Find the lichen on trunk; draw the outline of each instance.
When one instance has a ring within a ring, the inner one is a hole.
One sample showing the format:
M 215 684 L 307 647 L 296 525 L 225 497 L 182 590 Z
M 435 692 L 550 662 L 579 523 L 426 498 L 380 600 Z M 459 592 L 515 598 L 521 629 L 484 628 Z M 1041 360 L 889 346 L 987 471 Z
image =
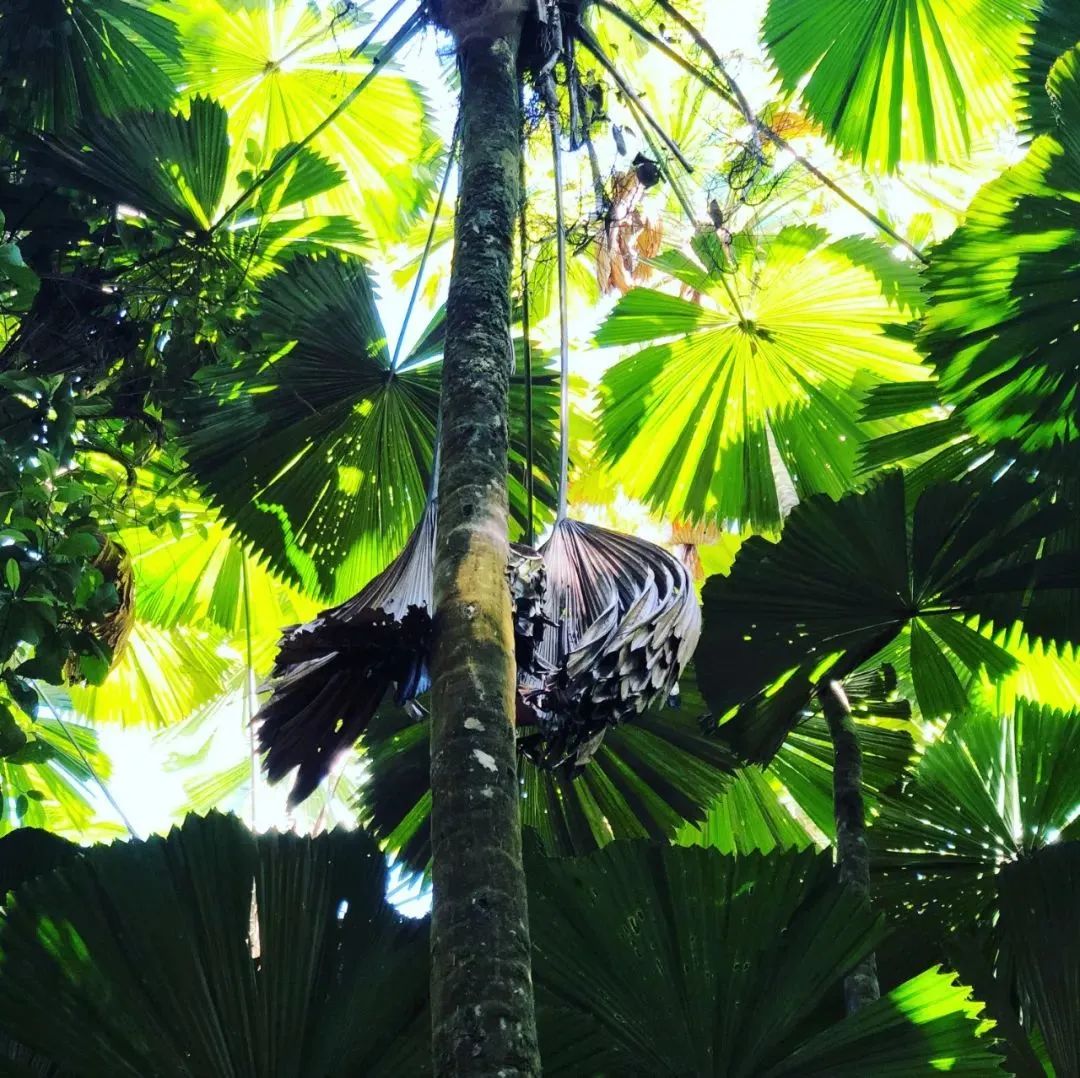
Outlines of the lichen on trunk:
M 870 900 L 869 854 L 865 832 L 865 813 L 862 792 L 862 758 L 855 725 L 844 689 L 838 680 L 824 679 L 817 690 L 834 749 L 833 785 L 838 871 L 841 883 L 846 884 L 869 904 Z M 875 953 L 871 951 L 846 974 L 844 985 L 846 1008 L 849 1014 L 880 997 Z
M 434 568 L 435 642 L 433 661 L 431 749 L 433 917 L 432 924 L 432 1020 L 434 1072 L 438 1075 L 534 1075 L 540 1072 L 536 1040 L 513 722 L 516 680 L 510 598 L 507 585 L 508 527 L 507 491 L 508 393 L 512 356 L 509 331 L 512 236 L 518 205 L 520 130 L 516 61 L 520 30 L 517 21 L 499 37 L 460 40 L 462 151 L 453 268 L 447 306 L 440 445 L 438 526 Z

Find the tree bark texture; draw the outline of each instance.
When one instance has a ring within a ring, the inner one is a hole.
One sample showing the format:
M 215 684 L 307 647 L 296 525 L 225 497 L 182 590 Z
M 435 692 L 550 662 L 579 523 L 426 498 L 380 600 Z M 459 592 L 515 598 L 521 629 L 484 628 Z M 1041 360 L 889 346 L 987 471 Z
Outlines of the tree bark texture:
M 434 573 L 436 640 L 433 659 L 431 750 L 433 893 L 431 997 L 434 1071 L 436 1075 L 532 1076 L 540 1073 L 536 1039 L 513 718 L 516 688 L 511 608 L 506 573 L 508 553 L 507 471 L 512 239 L 518 204 L 520 129 L 516 60 L 520 29 L 493 40 L 473 37 L 460 44 L 462 152 L 453 267 L 448 302 L 442 389 L 438 515 Z
M 865 832 L 865 816 L 862 792 L 862 759 L 855 726 L 845 692 L 839 681 L 825 679 L 817 689 L 834 749 L 833 781 L 838 870 L 841 882 L 849 886 L 869 904 L 870 900 L 869 854 Z M 845 977 L 844 988 L 847 1013 L 853 1013 L 880 996 L 875 953 L 870 951 Z

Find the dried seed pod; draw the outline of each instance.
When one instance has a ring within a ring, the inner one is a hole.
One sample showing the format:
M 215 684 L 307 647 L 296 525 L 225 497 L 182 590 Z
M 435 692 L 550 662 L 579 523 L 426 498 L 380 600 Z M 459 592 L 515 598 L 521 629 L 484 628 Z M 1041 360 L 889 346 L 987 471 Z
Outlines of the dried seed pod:
M 572 760 L 578 766 L 588 762 L 608 727 L 633 719 L 651 705 L 666 699 L 676 690 L 679 673 L 692 654 L 700 631 L 700 613 L 689 572 L 671 553 L 643 540 L 572 520 L 560 520 L 542 550 L 547 568 L 547 625 L 538 652 L 543 669 L 534 679 L 523 678 L 520 693 L 537 730 L 520 738 L 520 747 L 535 762 L 552 768 Z
M 432 499 L 401 554 L 353 598 L 322 613 L 311 622 L 284 630 L 268 686 L 273 694 L 255 718 L 259 747 L 266 753 L 265 768 L 270 781 L 277 781 L 297 767 L 297 774 L 289 799 L 292 806 L 306 799 L 328 773 L 336 756 L 356 743 L 392 686 L 397 704 L 403 705 L 428 689 L 432 626 L 433 565 L 437 503 Z M 530 670 L 543 620 L 543 563 L 534 549 L 516 544 L 511 550 L 507 573 L 514 606 L 515 634 L 519 663 Z

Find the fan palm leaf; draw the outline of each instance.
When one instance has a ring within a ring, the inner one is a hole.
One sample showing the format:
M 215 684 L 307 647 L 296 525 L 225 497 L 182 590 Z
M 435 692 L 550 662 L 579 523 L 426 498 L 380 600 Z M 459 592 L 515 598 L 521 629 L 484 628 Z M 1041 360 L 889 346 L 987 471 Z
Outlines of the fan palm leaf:
M 519 756 L 522 822 L 533 830 L 543 849 L 554 855 L 578 855 L 591 852 L 616 839 L 669 838 L 689 822 L 702 822 L 708 809 L 732 781 L 733 759 L 725 747 L 699 729 L 704 705 L 691 676 L 682 682 L 679 703 L 609 730 L 590 761 L 583 767 L 542 768 L 524 755 Z M 430 858 L 430 802 L 428 730 L 423 711 L 383 707 L 362 740 L 371 775 L 361 792 L 359 815 L 400 859 L 417 870 L 427 869 Z
M 836 503 L 823 496 L 802 503 L 791 513 L 779 544 L 755 536 L 742 546 L 729 576 L 711 578 L 703 588 L 704 625 L 698 665 L 703 691 L 723 727 L 724 734 L 749 760 L 771 760 L 823 678 L 843 680 L 898 640 L 924 719 L 964 711 L 969 698 L 958 671 L 973 675 L 984 669 L 998 680 L 1016 666 L 1014 657 L 968 623 L 979 615 L 1005 626 L 1022 619 L 1032 635 L 1070 641 L 1078 630 L 1070 611 L 1077 585 L 1071 559 L 1054 548 L 1057 538 L 1071 533 L 1073 511 L 1020 476 L 1008 476 L 989 490 L 966 483 L 942 483 L 923 492 L 914 505 L 909 527 L 903 473 L 893 472 L 862 493 L 849 494 Z
M 86 1075 L 250 1076 L 392 1074 L 422 1070 L 423 1038 L 412 1034 L 426 1006 L 426 937 L 420 926 L 404 924 L 385 902 L 386 872 L 382 855 L 362 833 L 332 832 L 311 840 L 290 834 L 251 835 L 235 818 L 214 814 L 189 818 L 166 837 L 90 849 L 74 862 L 21 888 L 8 905 L 0 933 L 0 992 L 6 1029 L 71 1072 Z
M 47 713 L 38 716 L 33 727 L 33 736 L 21 750 L 0 759 L 0 783 L 6 810 L 0 821 L 0 834 L 19 826 L 42 828 L 73 839 L 84 839 L 91 836 L 106 837 L 114 832 L 97 822 L 91 786 L 95 779 L 108 781 L 111 762 L 100 749 L 96 732 L 90 727 L 74 719 L 63 720 Z
M 252 264 L 248 268 L 265 274 L 286 252 L 321 245 L 356 247 L 364 237 L 350 217 L 311 214 L 307 207 L 311 199 L 342 184 L 346 174 L 309 148 L 298 150 L 283 144 L 270 164 L 273 173 L 255 189 L 248 165 L 249 195 L 230 202 L 230 181 L 237 178 L 230 148 L 243 132 L 220 103 L 204 96 L 192 96 L 183 111 L 129 111 L 117 117 L 96 117 L 85 121 L 72 132 L 46 138 L 35 157 L 48 179 L 95 194 L 111 203 L 131 207 L 173 233 L 175 241 L 205 247 L 214 233 L 221 253 Z
M 0 15 L 0 81 L 7 120 L 29 129 L 62 130 L 90 116 L 113 115 L 132 108 L 169 106 L 174 96 L 178 48 L 176 28 L 144 0 L 47 0 L 43 3 L 6 2 Z
M 1012 75 L 1021 54 L 1021 36 L 1032 5 L 1026 0 L 826 0 L 809 9 L 797 0 L 771 0 L 762 27 L 762 38 L 786 92 L 797 92 L 804 108 L 839 148 L 869 167 L 893 171 L 900 163 L 950 161 L 965 156 L 976 138 L 993 130 L 1010 115 Z
M 597 1050 L 593 1039 L 582 1040 L 576 1069 L 564 1063 L 567 1073 L 647 1073 L 657 1075 L 913 1075 L 953 1064 L 979 1075 L 999 1073 L 991 1038 L 980 1038 L 979 1005 L 948 975 L 931 969 L 854 1015 L 836 1023 L 818 1009 L 823 996 L 837 987 L 846 969 L 880 938 L 880 924 L 855 895 L 837 884 L 829 857 L 811 852 L 725 857 L 713 850 L 655 847 L 642 843 L 614 843 L 590 857 L 557 861 L 535 856 L 528 860 L 535 979 L 540 997 L 554 1000 L 553 1011 L 583 1012 L 601 1026 L 602 1062 L 583 1059 Z
M 1080 724 L 1074 711 L 1062 711 L 1021 700 L 1009 714 L 977 711 L 951 719 L 940 738 L 928 747 L 904 792 L 884 798 L 869 833 L 882 890 L 957 924 L 992 923 L 997 907 L 998 872 L 1006 865 L 1024 860 L 1061 839 L 1080 838 L 1074 776 L 1080 761 Z
M 121 659 L 101 685 L 73 685 L 67 691 L 76 712 L 94 723 L 105 721 L 129 725 L 170 726 L 212 703 L 237 684 L 242 665 L 221 650 L 225 640 L 222 632 L 181 626 L 173 629 L 161 629 L 148 622 L 136 621 Z
M 1076 1065 L 1080 948 L 1071 901 L 1080 871 L 1080 814 L 1075 795 L 1080 753 L 1080 715 L 1021 700 L 1007 713 L 979 711 L 953 719 L 927 751 L 903 793 L 885 798 L 868 834 L 879 891 L 900 919 L 916 915 L 931 926 L 944 925 L 951 935 L 957 927 L 976 932 L 1004 984 L 1003 1000 L 1018 996 L 1027 1025 L 1040 1029 L 1056 1073 L 1069 1073 Z M 961 970 L 982 959 L 959 954 Z
M 237 369 L 209 370 L 202 378 L 211 392 L 204 419 L 189 436 L 187 458 L 193 472 L 229 524 L 264 557 L 271 568 L 306 591 L 340 601 L 352 596 L 401 550 L 425 506 L 433 451 L 440 368 L 430 357 L 441 352 L 441 321 L 428 328 L 412 355 L 393 368 L 365 264 L 357 258 L 299 258 L 263 284 L 256 328 L 263 341 L 259 355 Z M 534 377 L 533 396 L 536 467 L 552 472 L 555 395 L 550 375 Z M 522 419 L 523 381 L 517 378 L 513 391 L 511 469 L 520 477 L 525 456 Z M 519 529 L 526 518 L 524 488 L 511 480 L 511 496 Z
M 1021 63 L 1016 74 L 1019 120 L 1022 132 L 1030 136 L 1054 132 L 1056 124 L 1052 103 L 1046 91 L 1047 78 L 1054 62 L 1080 40 L 1080 11 L 1067 0 L 1041 0 L 1035 6 L 1035 13 L 1023 35 Z
M 674 253 L 657 261 L 692 293 L 701 293 L 701 301 L 636 288 L 621 300 L 595 336 L 598 345 L 648 345 L 609 369 L 601 385 L 600 451 L 628 492 L 674 518 L 711 516 L 769 529 L 780 526 L 778 483 L 789 479 L 800 499 L 822 491 L 837 497 L 852 484 L 858 446 L 867 437 L 893 429 L 893 425 L 857 422 L 861 395 L 874 383 L 925 379 L 911 342 L 898 326 L 909 318 L 918 293 L 911 271 L 889 261 L 872 241 L 826 241 L 823 230 L 789 227 L 766 245 L 760 267 L 748 253 L 735 280 L 749 282 L 737 311 L 722 285 L 723 274 Z
M 309 135 L 326 120 L 334 106 L 371 71 L 373 52 L 352 53 L 366 36 L 369 4 L 317 7 L 300 0 L 275 0 L 259 5 L 237 4 L 229 0 L 183 0 L 160 5 L 160 11 L 178 27 L 188 93 L 208 95 L 224 104 L 235 130 L 256 141 L 256 171 L 270 166 L 274 152 Z M 400 239 L 406 226 L 424 207 L 434 182 L 440 147 L 428 124 L 428 106 L 417 84 L 402 76 L 382 71 L 347 109 L 312 141 L 311 149 L 342 165 L 348 186 L 337 192 L 314 192 L 309 208 L 313 212 L 362 218 L 379 243 Z M 244 166 L 247 144 L 239 140 L 233 147 L 232 179 Z M 240 193 L 234 185 L 230 198 Z
M 1043 468 L 1047 452 L 1072 450 L 1062 466 L 1069 473 L 1080 431 L 1080 394 L 1077 390 L 1075 302 L 1080 296 L 1074 253 L 1080 222 L 1077 206 L 1080 189 L 1080 142 L 1075 133 L 1080 123 L 1080 48 L 1073 48 L 1054 64 L 1048 83 L 1059 119 L 1055 132 L 1037 137 L 1025 158 L 982 189 L 969 208 L 965 223 L 934 251 L 928 275 L 929 304 L 924 337 L 926 351 L 938 368 L 940 391 L 975 435 L 1008 451 L 1039 455 Z

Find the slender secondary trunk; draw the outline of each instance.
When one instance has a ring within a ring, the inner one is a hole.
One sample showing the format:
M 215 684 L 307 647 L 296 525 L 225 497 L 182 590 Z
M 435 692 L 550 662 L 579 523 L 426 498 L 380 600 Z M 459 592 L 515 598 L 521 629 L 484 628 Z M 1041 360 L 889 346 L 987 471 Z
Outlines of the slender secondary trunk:
M 507 502 L 508 394 L 512 354 L 509 332 L 512 235 L 518 207 L 520 132 L 516 61 L 520 29 L 500 27 L 505 36 L 459 43 L 462 136 L 461 173 L 452 276 L 448 300 L 441 417 L 438 527 L 434 571 L 436 638 L 433 661 L 431 752 L 433 893 L 431 997 L 434 1071 L 436 1075 L 539 1075 L 513 721 L 516 687 L 511 611 L 507 579 Z
M 826 680 L 817 689 L 828 726 L 834 750 L 833 780 L 838 869 L 841 882 L 847 884 L 869 904 L 870 898 L 869 855 L 865 832 L 865 815 L 862 794 L 862 756 L 848 700 L 840 681 Z M 880 997 L 875 954 L 871 951 L 846 975 L 844 984 L 846 1008 L 849 1014 Z

